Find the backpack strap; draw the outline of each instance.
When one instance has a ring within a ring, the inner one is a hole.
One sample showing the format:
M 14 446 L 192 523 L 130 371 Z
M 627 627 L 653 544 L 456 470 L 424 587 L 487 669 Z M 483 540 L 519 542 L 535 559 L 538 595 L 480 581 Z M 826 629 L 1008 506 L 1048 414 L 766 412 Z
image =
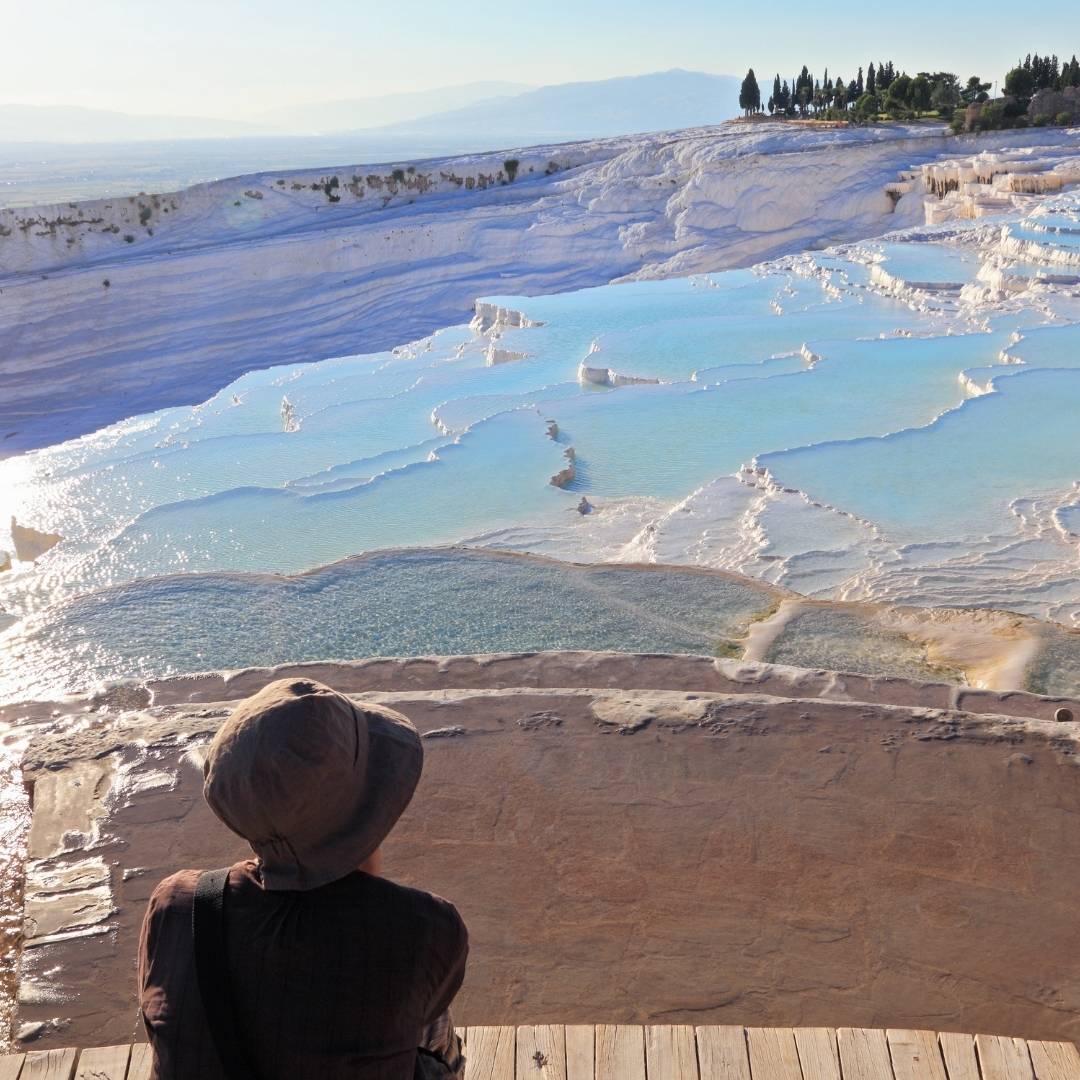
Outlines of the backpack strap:
M 241 1034 L 237 1024 L 227 965 L 224 911 L 230 867 L 202 873 L 196 886 L 192 907 L 192 934 L 197 982 L 205 1016 L 222 1065 L 228 1080 L 256 1080 L 256 1075 L 241 1044 Z

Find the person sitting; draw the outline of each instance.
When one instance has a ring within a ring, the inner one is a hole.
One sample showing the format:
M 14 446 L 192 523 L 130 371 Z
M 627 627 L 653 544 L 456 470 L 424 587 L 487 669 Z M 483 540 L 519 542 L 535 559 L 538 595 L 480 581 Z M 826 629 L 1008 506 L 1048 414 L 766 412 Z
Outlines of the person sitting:
M 415 1077 L 461 1077 L 465 1065 L 448 1009 L 464 978 L 468 947 L 467 929 L 452 903 L 382 877 L 382 844 L 411 799 L 421 775 L 423 753 L 419 734 L 403 715 L 378 705 L 358 703 L 311 679 L 276 680 L 239 705 L 217 733 L 204 760 L 204 797 L 225 826 L 248 841 L 256 857 L 216 872 L 181 870 L 158 884 L 147 905 L 139 948 L 140 1007 L 153 1053 L 152 1080 L 411 1080 Z

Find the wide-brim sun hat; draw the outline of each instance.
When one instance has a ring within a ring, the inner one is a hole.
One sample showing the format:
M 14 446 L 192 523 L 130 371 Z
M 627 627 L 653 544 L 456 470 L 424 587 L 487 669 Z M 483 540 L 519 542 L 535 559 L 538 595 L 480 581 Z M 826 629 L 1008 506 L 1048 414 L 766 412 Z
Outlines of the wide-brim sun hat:
M 314 680 L 293 678 L 274 681 L 238 706 L 213 739 L 204 764 L 204 796 L 211 809 L 229 829 L 248 841 L 258 858 L 264 887 L 271 890 L 310 890 L 350 874 L 380 846 L 410 802 L 422 772 L 423 748 L 417 731 L 404 715 L 373 703 L 358 703 Z

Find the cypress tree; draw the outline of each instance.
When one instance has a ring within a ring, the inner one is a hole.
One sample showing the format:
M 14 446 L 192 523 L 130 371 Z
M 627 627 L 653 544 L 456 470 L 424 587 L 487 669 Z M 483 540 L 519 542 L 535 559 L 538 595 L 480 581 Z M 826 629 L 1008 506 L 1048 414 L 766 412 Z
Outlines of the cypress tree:
M 753 69 L 750 68 L 742 83 L 739 98 L 739 104 L 747 116 L 760 111 L 761 102 L 760 91 Z
M 868 94 L 872 95 L 876 94 L 876 74 L 874 64 L 871 62 L 868 68 L 867 73 L 865 91 Z

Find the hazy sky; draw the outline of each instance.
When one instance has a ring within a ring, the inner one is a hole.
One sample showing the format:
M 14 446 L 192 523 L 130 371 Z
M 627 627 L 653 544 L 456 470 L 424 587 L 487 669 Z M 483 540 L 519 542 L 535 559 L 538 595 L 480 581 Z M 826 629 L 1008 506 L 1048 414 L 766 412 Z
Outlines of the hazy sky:
M 1018 27 L 1003 0 L 960 5 L 914 0 L 900 5 L 847 3 L 820 6 L 787 0 L 760 3 L 684 0 L 525 0 L 184 0 L 167 4 L 157 0 L 2 0 L 4 56 L 0 69 L 0 103 L 73 104 L 143 113 L 165 113 L 244 118 L 273 107 L 495 79 L 541 84 L 639 73 L 675 67 L 743 75 L 751 64 L 760 75 L 795 71 L 803 62 L 849 78 L 858 64 L 890 55 L 908 70 L 941 68 L 998 79 L 1021 51 L 1080 50 L 1080 4 L 1075 0 L 1042 0 Z

